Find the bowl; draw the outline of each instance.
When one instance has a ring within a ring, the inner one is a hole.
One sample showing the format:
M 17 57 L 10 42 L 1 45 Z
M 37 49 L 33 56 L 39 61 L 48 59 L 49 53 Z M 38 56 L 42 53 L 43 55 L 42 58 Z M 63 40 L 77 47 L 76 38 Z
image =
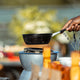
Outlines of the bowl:
M 42 53 L 37 54 L 39 53 L 24 53 L 24 51 L 20 51 L 22 52 L 19 52 L 19 55 L 21 63 L 24 69 L 28 71 L 31 71 L 31 65 L 32 63 L 40 66 L 41 68 L 43 65 L 43 57 Z M 51 59 L 52 61 L 56 60 L 57 56 L 57 53 L 52 53 L 51 55 Z

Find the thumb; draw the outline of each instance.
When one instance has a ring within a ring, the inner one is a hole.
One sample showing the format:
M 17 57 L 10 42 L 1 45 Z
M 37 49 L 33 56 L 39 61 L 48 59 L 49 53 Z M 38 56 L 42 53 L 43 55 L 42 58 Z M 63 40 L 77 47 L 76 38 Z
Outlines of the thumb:
M 72 23 L 72 19 L 70 20 L 66 23 L 62 29 L 64 29 L 68 28 L 71 23 Z

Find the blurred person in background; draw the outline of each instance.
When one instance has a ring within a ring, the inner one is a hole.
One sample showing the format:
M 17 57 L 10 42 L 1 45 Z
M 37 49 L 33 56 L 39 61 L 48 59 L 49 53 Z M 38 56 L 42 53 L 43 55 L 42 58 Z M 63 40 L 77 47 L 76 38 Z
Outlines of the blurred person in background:
M 80 16 L 76 16 L 78 17 L 75 17 L 71 19 L 66 23 L 62 29 L 66 29 L 66 30 L 71 32 L 72 31 L 80 31 Z

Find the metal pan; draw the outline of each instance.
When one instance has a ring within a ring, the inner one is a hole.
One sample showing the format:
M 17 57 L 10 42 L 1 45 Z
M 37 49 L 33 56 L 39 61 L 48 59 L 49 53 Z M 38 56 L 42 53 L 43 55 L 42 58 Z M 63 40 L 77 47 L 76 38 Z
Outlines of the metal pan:
M 55 33 L 51 33 L 39 34 L 23 34 L 23 38 L 25 43 L 29 45 L 40 44 L 48 44 L 51 38 L 52 37 L 60 33 L 62 33 L 67 29 L 64 29 Z

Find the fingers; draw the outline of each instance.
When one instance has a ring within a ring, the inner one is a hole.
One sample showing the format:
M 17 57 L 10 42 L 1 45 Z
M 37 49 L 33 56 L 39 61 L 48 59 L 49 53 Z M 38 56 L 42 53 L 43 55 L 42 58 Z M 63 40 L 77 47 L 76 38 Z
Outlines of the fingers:
M 80 30 L 80 24 L 79 26 L 79 32 Z
M 73 31 L 74 30 L 75 32 L 76 30 L 76 29 L 78 25 L 78 24 L 73 21 L 72 21 L 68 28 L 65 30 L 69 31 Z M 73 28 L 73 30 L 71 29 Z
M 73 18 L 66 23 L 63 28 L 64 29 L 66 29 L 68 31 L 80 31 L 80 16 L 76 16 L 78 17 Z
M 75 24 L 74 27 L 74 31 L 77 31 L 78 25 L 79 24 Z
M 67 29 L 65 28 L 69 27 L 70 23 L 71 25 L 72 20 L 73 19 L 70 20 L 66 23 L 62 29 Z
M 75 27 L 74 25 L 72 26 L 71 27 L 71 31 L 74 31 Z
M 80 26 L 79 24 L 76 30 L 79 31 L 80 31 Z
M 72 22 L 66 29 L 67 31 L 71 31 L 72 29 L 73 27 L 74 29 L 74 26 Z
M 75 26 L 75 31 L 79 31 L 80 29 L 80 25 L 76 25 L 78 26 Z
M 76 24 L 71 24 L 69 28 L 65 29 L 70 32 L 73 31 L 80 31 L 80 25 Z
M 69 32 L 73 31 L 74 27 L 74 26 L 69 27 L 71 28 L 67 28 L 67 29 Z
M 79 26 L 77 26 L 76 31 L 79 31 Z

